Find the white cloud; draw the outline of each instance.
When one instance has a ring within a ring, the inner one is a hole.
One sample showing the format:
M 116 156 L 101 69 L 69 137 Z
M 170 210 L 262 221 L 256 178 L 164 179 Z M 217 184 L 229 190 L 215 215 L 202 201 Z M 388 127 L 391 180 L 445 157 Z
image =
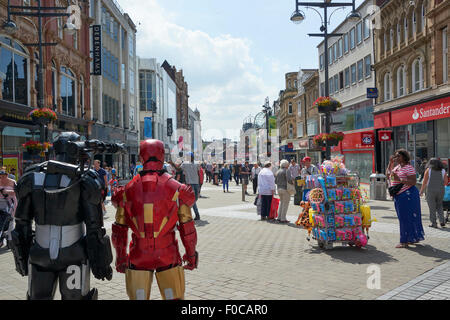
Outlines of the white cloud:
M 201 112 L 202 124 L 202 129 L 204 133 L 212 129 L 233 130 L 240 129 L 245 116 L 259 112 L 266 96 L 276 96 L 277 88 L 266 85 L 261 76 L 262 72 L 261 68 L 256 65 L 251 53 L 251 41 L 226 34 L 211 37 L 206 31 L 188 29 L 174 23 L 176 16 L 165 11 L 156 0 L 140 1 L 138 7 L 135 0 L 124 0 L 120 3 L 126 10 L 138 26 L 137 43 L 137 50 L 139 57 L 148 58 L 156 57 L 161 64 L 165 60 L 182 70 L 189 87 L 189 104 L 192 109 L 198 108 Z M 205 139 L 212 138 L 206 134 Z

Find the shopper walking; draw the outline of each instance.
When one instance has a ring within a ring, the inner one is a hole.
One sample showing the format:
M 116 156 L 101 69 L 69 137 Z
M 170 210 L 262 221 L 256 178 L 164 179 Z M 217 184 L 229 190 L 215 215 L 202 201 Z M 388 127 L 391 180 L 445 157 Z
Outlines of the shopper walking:
M 445 223 L 443 207 L 443 202 L 445 191 L 445 187 L 448 183 L 448 177 L 444 168 L 444 166 L 440 160 L 436 158 L 432 158 L 428 163 L 424 175 L 423 179 L 423 183 L 420 190 L 420 195 L 422 196 L 426 189 L 426 198 L 430 213 L 430 219 L 431 223 L 430 227 L 437 228 L 437 219 L 438 217 L 441 227 L 445 227 Z
M 225 164 L 224 169 L 223 167 L 221 171 L 222 175 L 223 192 L 229 192 L 229 182 L 231 178 L 231 172 L 228 164 Z
M 237 186 L 238 186 L 241 181 L 241 164 L 238 164 L 237 160 L 235 160 L 233 166 L 233 176 Z
M 181 160 L 177 160 L 174 165 L 175 172 L 174 175 L 175 180 L 176 180 L 181 183 L 184 184 L 186 183 L 185 176 L 183 171 L 181 167 L 182 163 L 182 161 Z
M 399 221 L 400 229 L 400 242 L 395 248 L 406 248 L 410 244 L 414 244 L 424 240 L 424 232 L 422 224 L 419 192 L 416 186 L 416 173 L 414 168 L 410 163 L 410 156 L 407 150 L 400 149 L 395 152 L 394 156 L 390 158 L 388 169 L 388 173 L 391 177 L 391 190 L 394 200 L 395 207 Z M 397 161 L 398 165 L 394 167 L 394 161 Z
M 193 206 L 193 209 L 195 213 L 195 217 L 194 220 L 200 220 L 200 216 L 198 208 L 196 203 L 199 197 L 199 170 L 198 165 L 197 165 L 193 163 L 185 162 L 181 164 L 181 168 L 185 177 L 185 182 L 186 184 L 191 186 L 195 194 L 195 202 Z
M 260 167 L 258 163 L 255 163 L 254 166 L 251 171 L 251 177 L 253 188 L 253 194 L 255 195 L 257 192 L 258 180 L 258 176 L 262 169 Z
M 264 167 L 261 171 L 258 176 L 258 193 L 261 198 L 261 220 L 268 220 L 270 213 L 273 195 L 275 194 L 275 178 L 271 169 L 271 162 L 267 161 L 264 165 Z
M 209 162 L 206 166 L 207 180 L 207 182 L 211 183 L 213 180 L 213 165 L 210 163 Z
M 247 187 L 249 183 L 249 179 L 251 174 L 251 169 L 248 161 L 245 161 L 245 163 L 241 170 L 242 183 L 244 187 L 244 189 L 245 195 L 249 195 L 247 191 Z
M 290 200 L 290 196 L 287 185 L 289 184 L 293 184 L 293 180 L 290 174 L 290 170 L 288 170 L 289 164 L 288 160 L 281 160 L 280 164 L 280 168 L 277 172 L 275 178 L 275 182 L 277 186 L 277 191 L 280 198 L 280 202 L 277 221 L 280 223 L 290 223 L 286 219 L 287 211 L 289 206 Z
M 97 173 L 104 184 L 102 187 L 103 187 L 102 200 L 101 204 L 102 204 L 103 215 L 107 214 L 106 213 L 106 210 L 104 202 L 106 199 L 108 191 L 108 187 L 107 174 L 106 170 L 100 167 L 100 163 L 102 163 L 98 160 L 94 160 L 94 169 Z
M 5 167 L 0 167 L 0 197 L 7 198 L 9 203 L 12 203 L 13 207 L 11 214 L 12 217 L 14 217 L 17 206 L 17 200 L 15 192 L 16 181 L 8 177 L 8 174 Z M 14 218 L 10 223 L 7 233 L 8 237 L 6 242 L 11 240 L 11 233 L 14 228 Z M 0 247 L 1 247 L 5 244 L 1 242 Z

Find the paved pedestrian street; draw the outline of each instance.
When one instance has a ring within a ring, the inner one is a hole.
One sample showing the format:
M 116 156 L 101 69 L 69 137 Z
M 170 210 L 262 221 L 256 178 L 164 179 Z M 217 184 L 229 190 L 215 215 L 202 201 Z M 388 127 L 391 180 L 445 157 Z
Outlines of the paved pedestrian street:
M 300 208 L 291 204 L 288 213 L 289 224 L 283 225 L 260 221 L 253 204 L 254 196 L 246 196 L 246 201 L 242 202 L 241 189 L 232 182 L 231 193 L 223 193 L 222 188 L 208 184 L 202 188 L 202 196 L 198 202 L 201 218 L 196 224 L 198 236 L 199 268 L 193 271 L 186 271 L 186 300 L 210 300 L 231 299 L 248 300 L 353 299 L 357 300 L 378 299 L 450 299 L 450 229 L 428 229 L 428 208 L 422 200 L 422 214 L 426 238 L 424 242 L 406 249 L 396 249 L 395 245 L 399 242 L 398 222 L 392 201 L 371 201 L 372 214 L 377 220 L 370 231 L 370 238 L 367 247 L 362 249 L 338 245 L 326 251 L 318 248 L 316 240 L 306 241 L 307 231 L 295 226 Z M 0 271 L 2 275 L 0 285 L 0 299 L 25 299 L 28 279 L 16 273 L 11 252 L 1 248 L 0 253 Z M 99 299 L 105 300 L 127 299 L 124 275 L 114 272 L 112 281 L 98 281 L 91 276 L 91 285 L 99 289 Z M 105 225 L 110 233 L 116 210 L 109 205 Z M 153 282 L 151 299 L 161 300 L 157 285 Z M 379 288 L 373 277 L 378 275 L 379 270 Z M 58 292 L 55 298 L 60 297 Z

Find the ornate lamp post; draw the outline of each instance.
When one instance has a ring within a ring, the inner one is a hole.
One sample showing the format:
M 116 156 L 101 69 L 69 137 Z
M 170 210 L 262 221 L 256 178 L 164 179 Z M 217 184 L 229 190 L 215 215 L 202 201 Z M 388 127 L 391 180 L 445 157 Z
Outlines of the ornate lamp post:
M 320 28 L 321 33 L 307 34 L 312 37 L 324 37 L 324 51 L 325 85 L 324 83 L 325 91 L 325 96 L 329 96 L 329 84 L 328 80 L 329 76 L 328 65 L 328 39 L 332 37 L 339 37 L 344 35 L 341 33 L 328 33 L 328 26 L 330 23 L 329 19 L 336 10 L 331 13 L 330 17 L 328 17 L 328 8 L 335 7 L 339 9 L 343 9 L 350 6 L 352 7 L 352 11 L 347 16 L 348 21 L 359 21 L 361 17 L 360 13 L 355 8 L 355 0 L 350 3 L 340 2 L 336 2 L 332 3 L 331 0 L 323 0 L 323 2 L 300 2 L 296 0 L 296 9 L 290 19 L 293 23 L 300 24 L 306 18 L 305 13 L 298 8 L 303 5 L 307 9 L 311 9 L 318 13 L 321 19 L 322 24 Z M 325 129 L 326 133 L 330 133 L 331 129 L 331 111 L 325 111 Z M 331 157 L 331 148 L 327 144 L 325 158 L 330 159 Z M 318 7 L 323 9 L 323 17 L 318 10 L 313 7 Z

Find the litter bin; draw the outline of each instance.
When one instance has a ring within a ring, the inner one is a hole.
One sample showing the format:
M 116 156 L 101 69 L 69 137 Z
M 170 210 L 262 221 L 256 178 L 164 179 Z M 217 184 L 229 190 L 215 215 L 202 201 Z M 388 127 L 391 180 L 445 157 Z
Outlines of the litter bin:
M 373 200 L 386 200 L 386 176 L 383 174 L 379 174 L 378 173 L 370 175 L 370 199 Z

